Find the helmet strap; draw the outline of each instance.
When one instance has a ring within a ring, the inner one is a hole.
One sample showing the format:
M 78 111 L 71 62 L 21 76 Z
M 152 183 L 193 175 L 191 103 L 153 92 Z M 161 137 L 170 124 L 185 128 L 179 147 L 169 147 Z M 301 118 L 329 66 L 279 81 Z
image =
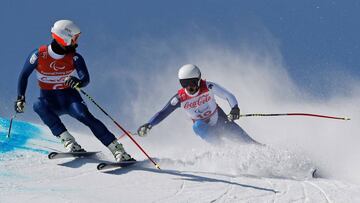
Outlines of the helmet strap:
M 65 55 L 66 53 L 64 47 L 62 46 L 54 39 L 51 44 L 51 49 L 57 54 L 61 55 Z
M 75 53 L 76 51 L 77 46 L 78 48 L 78 44 L 73 44 L 75 45 L 71 45 L 64 47 L 65 49 L 65 53 L 67 54 L 71 53 Z

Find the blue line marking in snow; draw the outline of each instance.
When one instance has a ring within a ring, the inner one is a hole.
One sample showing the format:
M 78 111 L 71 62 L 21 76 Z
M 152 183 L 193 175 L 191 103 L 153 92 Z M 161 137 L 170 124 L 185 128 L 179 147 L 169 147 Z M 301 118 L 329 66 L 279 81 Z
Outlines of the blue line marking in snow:
M 27 122 L 23 122 L 15 120 L 13 122 L 10 138 L 6 138 L 10 121 L 9 119 L 5 119 L 0 117 L 0 153 L 12 152 L 20 149 L 23 150 L 27 150 L 40 153 L 46 154 L 49 152 L 40 148 L 36 148 L 27 145 L 27 141 L 34 139 L 49 141 L 49 140 L 42 138 L 41 134 L 43 134 L 40 128 L 32 124 Z

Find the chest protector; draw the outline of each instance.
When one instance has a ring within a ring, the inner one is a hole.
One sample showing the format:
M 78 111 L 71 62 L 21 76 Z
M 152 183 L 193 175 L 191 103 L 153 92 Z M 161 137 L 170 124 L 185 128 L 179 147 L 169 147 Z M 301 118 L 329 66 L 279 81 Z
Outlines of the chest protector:
M 217 121 L 217 105 L 213 92 L 209 90 L 209 89 L 206 84 L 206 80 L 201 80 L 200 84 L 199 93 L 195 96 L 188 95 L 185 90 L 185 88 L 180 89 L 178 92 L 179 98 L 180 98 L 181 106 L 186 112 L 189 117 L 195 121 L 201 119 L 205 120 L 208 122 L 212 123 Z
M 41 89 L 48 90 L 65 89 L 70 87 L 64 84 L 65 78 L 71 75 L 75 75 L 75 69 L 73 61 L 74 54 L 66 54 L 63 58 L 59 59 L 55 59 L 50 56 L 48 52 L 48 46 L 41 46 L 39 49 L 38 65 L 36 69 L 37 75 L 38 83 Z

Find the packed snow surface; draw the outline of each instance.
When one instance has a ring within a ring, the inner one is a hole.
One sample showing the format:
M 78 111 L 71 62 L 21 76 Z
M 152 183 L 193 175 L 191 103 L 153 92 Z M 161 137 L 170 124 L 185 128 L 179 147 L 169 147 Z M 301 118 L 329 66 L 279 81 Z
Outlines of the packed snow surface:
M 157 169 L 146 157 L 134 148 L 129 147 L 129 151 L 138 159 L 139 163 L 127 168 L 110 170 L 101 172 L 95 168 L 100 161 L 112 161 L 112 154 L 93 137 L 81 134 L 76 135 L 79 141 L 87 150 L 99 150 L 103 152 L 98 155 L 90 158 L 75 159 L 71 158 L 65 159 L 49 160 L 46 155 L 50 151 L 59 151 L 63 150 L 61 145 L 56 139 L 49 136 L 47 131 L 38 126 L 23 122 L 15 122 L 10 139 L 6 139 L 6 119 L 1 119 L 1 127 L 0 190 L 0 202 L 136 202 L 360 202 L 360 187 L 354 183 L 324 177 L 315 179 L 311 177 L 311 171 L 318 166 L 306 157 L 284 149 L 275 149 L 269 146 L 264 147 L 234 143 L 226 143 L 220 146 L 212 146 L 204 144 L 203 147 L 188 149 L 184 151 L 174 151 L 163 156 L 150 149 L 147 152 L 154 156 L 154 160 L 160 165 L 161 170 Z M 128 146 L 132 144 L 128 138 L 122 138 L 123 145 Z M 141 145 L 142 140 L 137 139 Z

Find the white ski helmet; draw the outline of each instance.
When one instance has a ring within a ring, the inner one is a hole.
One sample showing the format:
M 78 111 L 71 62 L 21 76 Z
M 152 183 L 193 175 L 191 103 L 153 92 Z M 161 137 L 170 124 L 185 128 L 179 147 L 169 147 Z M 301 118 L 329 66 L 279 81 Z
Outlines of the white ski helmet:
M 184 88 L 190 84 L 192 83 L 197 85 L 198 86 L 199 86 L 201 77 L 201 73 L 199 68 L 195 65 L 191 64 L 187 64 L 185 65 L 184 65 L 179 69 L 178 76 L 179 79 L 181 84 Z
M 200 79 L 201 78 L 201 74 L 200 69 L 195 65 L 191 64 L 188 64 L 184 65 L 180 68 L 178 73 L 178 77 L 180 80 L 185 79 L 196 78 Z
M 67 46 L 71 45 L 73 38 L 80 34 L 80 28 L 70 20 L 58 20 L 60 21 L 56 21 L 51 29 L 52 36 L 57 42 L 63 46 Z

